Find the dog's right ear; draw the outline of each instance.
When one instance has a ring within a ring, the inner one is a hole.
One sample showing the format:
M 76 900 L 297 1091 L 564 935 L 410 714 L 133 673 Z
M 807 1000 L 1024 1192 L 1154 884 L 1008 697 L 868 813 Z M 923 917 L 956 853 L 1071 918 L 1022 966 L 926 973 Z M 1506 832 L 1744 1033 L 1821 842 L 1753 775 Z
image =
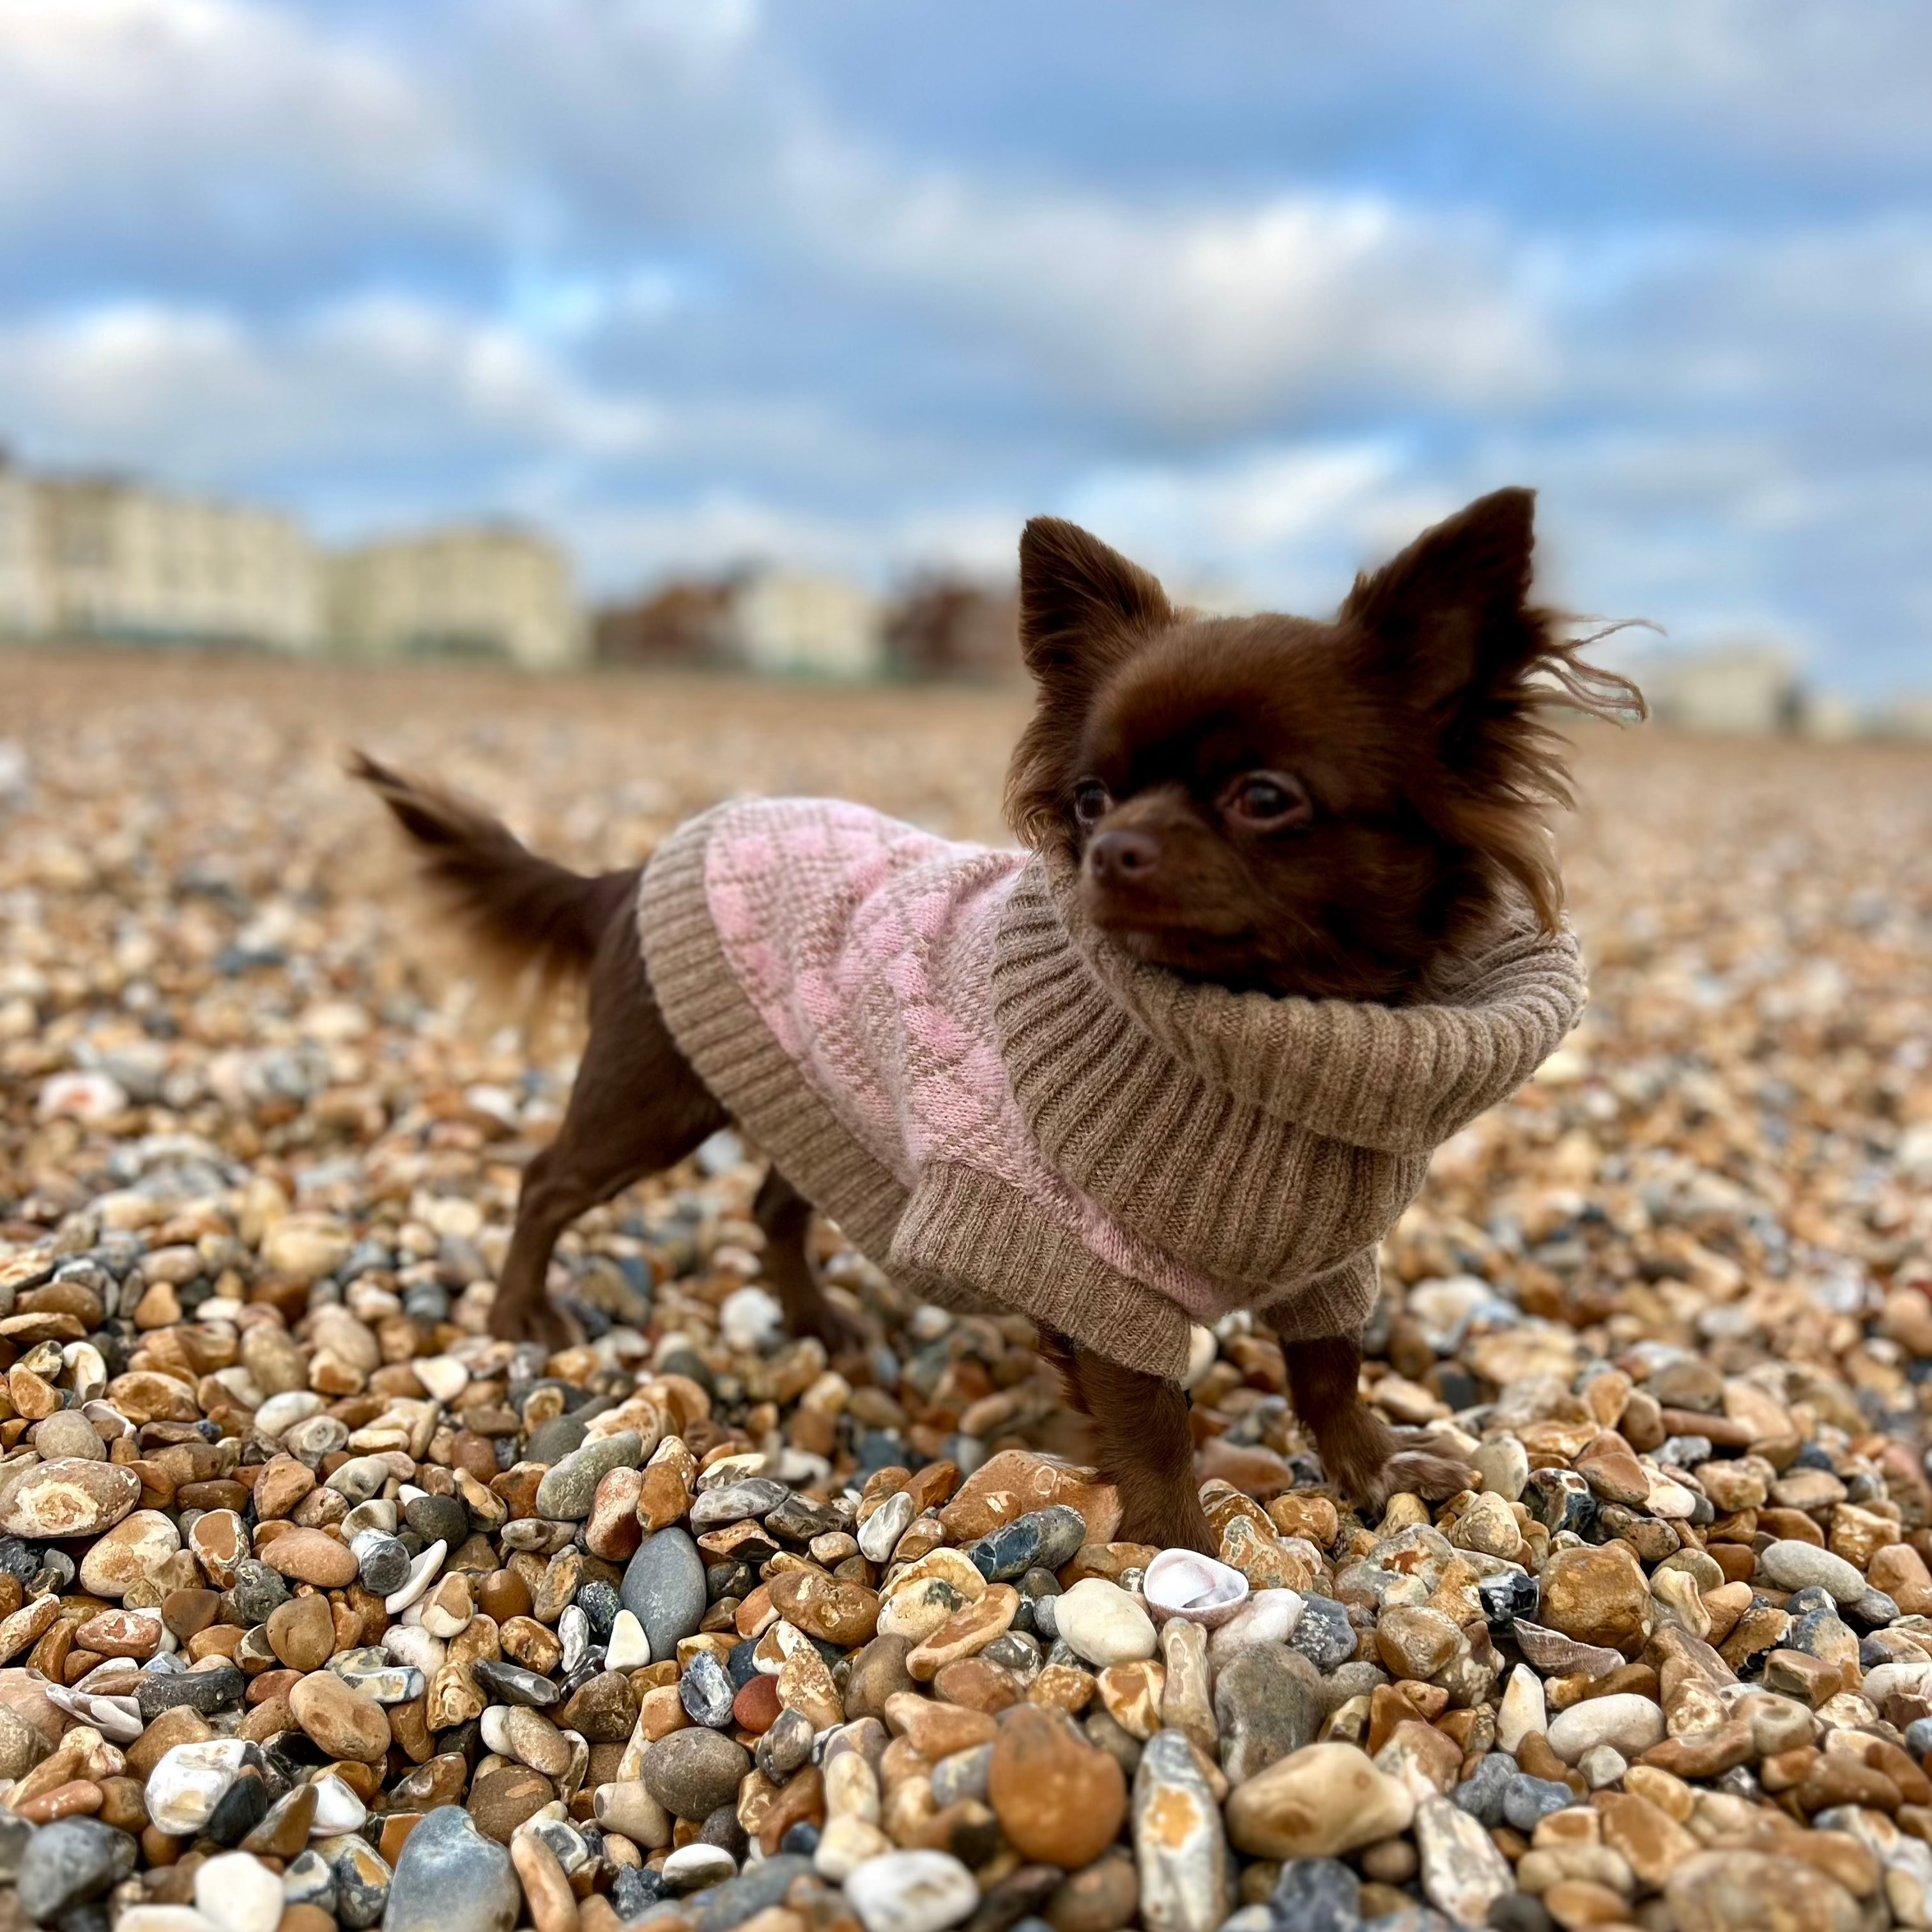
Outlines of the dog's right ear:
M 1036 711 L 1016 748 L 1006 788 L 1007 815 L 1018 836 L 1029 846 L 1072 850 L 1076 840 L 1071 802 L 1072 766 L 1094 692 L 1106 676 L 1174 614 L 1157 580 L 1088 532 L 1062 519 L 1039 516 L 1027 523 L 1020 541 L 1019 634 L 1024 660 L 1040 689 Z
M 1088 687 L 1153 626 L 1170 620 L 1173 614 L 1161 586 L 1154 577 L 1084 530 L 1064 519 L 1042 516 L 1029 520 L 1019 540 L 1019 638 L 1028 668 L 1042 686 Z

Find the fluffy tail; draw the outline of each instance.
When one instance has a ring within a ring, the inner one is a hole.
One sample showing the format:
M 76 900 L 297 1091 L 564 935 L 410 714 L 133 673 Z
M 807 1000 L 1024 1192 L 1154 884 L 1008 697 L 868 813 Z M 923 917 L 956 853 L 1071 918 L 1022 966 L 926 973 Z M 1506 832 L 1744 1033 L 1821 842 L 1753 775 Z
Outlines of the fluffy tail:
M 587 877 L 532 853 L 488 812 L 437 785 L 401 776 L 358 752 L 350 755 L 350 775 L 369 785 L 388 807 L 416 851 L 422 878 L 479 956 L 483 976 L 502 988 L 532 988 L 540 1000 L 562 982 L 586 976 L 608 925 L 628 900 L 638 878 L 638 868 Z

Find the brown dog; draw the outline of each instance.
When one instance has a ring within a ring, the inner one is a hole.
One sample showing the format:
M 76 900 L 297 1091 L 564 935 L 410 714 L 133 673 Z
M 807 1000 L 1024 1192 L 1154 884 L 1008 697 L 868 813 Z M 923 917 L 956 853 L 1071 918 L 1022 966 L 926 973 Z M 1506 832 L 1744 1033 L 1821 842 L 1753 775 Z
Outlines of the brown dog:
M 1009 815 L 1024 843 L 1077 883 L 1073 914 L 1139 968 L 1237 992 L 1401 1006 L 1421 998 L 1436 967 L 1479 948 L 1510 909 L 1555 933 L 1562 894 L 1546 818 L 1569 800 L 1562 742 L 1542 720 L 1555 704 L 1606 717 L 1642 707 L 1634 686 L 1585 664 L 1528 599 L 1532 545 L 1531 494 L 1507 490 L 1475 502 L 1355 586 L 1336 620 L 1208 620 L 1172 608 L 1154 579 L 1082 530 L 1053 518 L 1029 523 L 1021 542 L 1022 640 L 1040 695 L 1009 778 Z M 564 1124 L 528 1169 L 490 1323 L 497 1336 L 561 1345 L 568 1329 L 544 1290 L 555 1240 L 577 1215 L 687 1154 L 730 1116 L 667 1024 L 638 941 L 640 870 L 584 878 L 531 854 L 485 813 L 362 758 L 354 769 L 385 800 L 476 940 L 512 968 L 587 976 L 591 1031 Z M 1186 1397 L 1178 1384 L 1054 1330 L 1043 1336 L 1123 1497 L 1122 1535 L 1152 1544 L 1215 1548 L 1195 1490 Z M 1436 1442 L 1404 1443 L 1359 1400 L 1357 1336 L 1304 1333 L 1283 1322 L 1292 1400 L 1333 1481 L 1372 1508 L 1400 1488 L 1448 1495 L 1467 1480 L 1464 1464 Z M 766 1274 L 793 1328 L 839 1346 L 854 1338 L 814 1279 L 806 1246 L 812 1204 L 773 1165 L 754 1206 L 767 1241 Z

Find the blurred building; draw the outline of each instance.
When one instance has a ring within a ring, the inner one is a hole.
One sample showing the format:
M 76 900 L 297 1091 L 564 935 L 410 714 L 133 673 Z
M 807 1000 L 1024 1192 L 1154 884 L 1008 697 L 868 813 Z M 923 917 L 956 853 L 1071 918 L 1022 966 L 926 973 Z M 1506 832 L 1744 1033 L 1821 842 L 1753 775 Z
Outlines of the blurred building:
M 286 652 L 316 649 L 321 635 L 317 560 L 300 525 L 272 510 L 174 494 L 124 478 L 106 476 L 23 477 L 8 470 L 0 481 L 0 628 L 12 616 L 29 633 L 150 642 L 209 641 L 256 644 Z
M 32 635 L 46 629 L 43 575 L 38 554 L 37 524 L 33 489 L 30 479 L 10 464 L 4 451 L 0 451 L 0 637 Z
M 1932 693 L 1904 694 L 1894 698 L 1878 716 L 1876 728 L 1882 735 L 1917 742 L 1932 742 Z
M 1017 592 L 1012 587 L 998 590 L 962 579 L 932 575 L 915 580 L 887 610 L 882 626 L 884 655 L 893 669 L 913 677 L 960 676 L 976 678 L 1018 676 L 1024 668 L 1018 644 Z
M 881 611 L 877 598 L 861 586 L 836 578 L 772 568 L 752 571 L 732 585 L 727 648 L 734 661 L 758 673 L 848 679 L 876 676 L 885 668 Z
M 592 624 L 592 655 L 598 662 L 613 664 L 700 666 L 723 663 L 730 655 L 734 582 L 730 580 L 676 579 L 633 603 L 608 608 L 597 613 Z
M 486 523 L 452 526 L 370 543 L 332 556 L 327 565 L 327 620 L 331 639 L 340 650 L 362 656 L 437 656 L 501 659 L 532 669 L 556 668 L 584 662 L 589 639 L 574 603 L 569 566 L 562 554 L 544 539 L 513 525 Z
M 1745 736 L 1780 734 L 1798 728 L 1803 719 L 1803 694 L 1794 659 L 1787 650 L 1773 644 L 1742 644 L 1702 650 L 1652 654 L 1638 668 L 1636 675 L 1658 721 L 1666 725 L 1694 732 Z

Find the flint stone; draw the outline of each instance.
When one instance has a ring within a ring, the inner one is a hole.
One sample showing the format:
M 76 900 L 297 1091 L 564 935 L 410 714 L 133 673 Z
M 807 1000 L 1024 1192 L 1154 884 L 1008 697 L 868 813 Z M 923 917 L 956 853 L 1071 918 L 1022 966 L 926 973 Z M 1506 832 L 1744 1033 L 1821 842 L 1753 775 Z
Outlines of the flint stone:
M 206 1715 L 239 1702 L 246 1689 L 246 1680 L 239 1668 L 226 1663 L 213 1666 L 172 1672 L 142 1672 L 134 1688 L 134 1697 L 144 1722 L 150 1722 L 163 1711 L 186 1706 Z
M 678 1641 L 697 1632 L 707 1604 L 704 1561 L 692 1538 L 682 1528 L 670 1527 L 647 1537 L 626 1569 L 621 1589 L 622 1604 L 637 1617 L 650 1642 L 652 1662 L 664 1662 L 674 1656 Z
M 640 1433 L 628 1430 L 587 1441 L 548 1470 L 539 1484 L 536 1502 L 538 1516 L 550 1520 L 577 1522 L 588 1518 L 598 1481 L 612 1469 L 637 1468 L 642 1461 L 644 1445 Z
M 521 1895 L 508 1851 L 481 1834 L 466 1811 L 454 1805 L 432 1810 L 411 1832 L 397 1862 L 383 1916 L 384 1932 L 512 1932 L 520 1909 Z
M 1326 1714 L 1322 1676 L 1308 1657 L 1283 1645 L 1260 1643 L 1240 1651 L 1222 1666 L 1216 1680 L 1213 1704 L 1223 1742 L 1222 1766 L 1231 1782 L 1238 1785 L 1273 1763 L 1313 1742 Z
M 21 1855 L 16 1888 L 19 1905 L 29 1918 L 48 1924 L 76 1904 L 97 1898 L 134 1870 L 137 1850 L 133 1838 L 91 1817 L 77 1816 L 56 1820 L 32 1833 Z

